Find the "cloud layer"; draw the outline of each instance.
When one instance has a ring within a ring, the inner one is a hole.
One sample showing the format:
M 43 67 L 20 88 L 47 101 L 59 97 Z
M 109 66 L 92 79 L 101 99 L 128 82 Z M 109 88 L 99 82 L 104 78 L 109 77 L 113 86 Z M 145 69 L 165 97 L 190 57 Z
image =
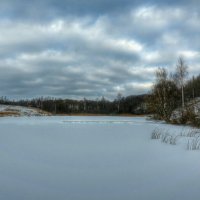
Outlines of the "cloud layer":
M 154 80 L 154 72 L 157 67 L 165 67 L 172 71 L 174 70 L 178 55 L 183 55 L 189 66 L 190 74 L 196 74 L 200 72 L 200 53 L 199 49 L 200 43 L 200 13 L 199 11 L 200 3 L 194 0 L 187 3 L 189 1 L 165 1 L 165 3 L 160 3 L 160 1 L 137 1 L 127 0 L 123 1 L 117 0 L 104 1 L 100 0 L 92 1 L 87 0 L 77 1 L 72 0 L 64 1 L 57 1 L 51 0 L 41 1 L 37 0 L 33 1 L 17 1 L 2 0 L 0 3 L 0 11 L 1 15 L 0 22 L 0 96 L 4 95 L 16 98 L 36 97 L 37 96 L 50 96 L 72 98 L 97 98 L 103 96 L 113 99 L 119 91 L 124 95 L 137 94 L 148 92 Z

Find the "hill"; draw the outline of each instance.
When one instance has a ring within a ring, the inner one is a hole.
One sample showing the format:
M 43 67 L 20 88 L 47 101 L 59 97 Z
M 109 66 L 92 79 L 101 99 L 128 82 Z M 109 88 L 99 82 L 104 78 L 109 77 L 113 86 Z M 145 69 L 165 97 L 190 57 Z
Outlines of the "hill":
M 0 104 L 0 117 L 9 116 L 47 116 L 51 115 L 51 114 L 47 112 L 40 109 L 27 107 L 20 106 L 8 105 L 4 105 Z

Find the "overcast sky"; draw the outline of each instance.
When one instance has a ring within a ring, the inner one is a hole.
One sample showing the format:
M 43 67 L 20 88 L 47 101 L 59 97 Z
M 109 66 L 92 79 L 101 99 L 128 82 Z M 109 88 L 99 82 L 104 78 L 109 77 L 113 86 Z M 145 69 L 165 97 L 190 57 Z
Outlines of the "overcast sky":
M 12 98 L 26 98 L 42 96 L 49 96 L 71 98 L 80 98 L 84 97 L 94 99 L 103 96 L 113 99 L 119 91 L 123 96 L 134 94 L 142 94 L 149 91 L 154 80 L 154 72 L 157 67 L 165 67 L 171 71 L 174 70 L 178 56 L 183 55 L 189 67 L 190 74 L 198 75 L 200 71 L 200 0 L 194 0 L 117 0 L 0 0 L 0 96 L 5 95 Z

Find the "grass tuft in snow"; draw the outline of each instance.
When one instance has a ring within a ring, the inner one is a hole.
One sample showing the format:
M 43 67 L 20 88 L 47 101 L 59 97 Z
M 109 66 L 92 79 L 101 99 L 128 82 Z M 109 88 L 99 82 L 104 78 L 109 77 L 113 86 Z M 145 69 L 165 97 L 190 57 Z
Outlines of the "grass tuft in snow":
M 151 139 L 160 139 L 161 137 L 162 132 L 161 129 L 157 128 L 155 128 L 152 133 L 151 135 Z
M 169 134 L 169 132 L 165 130 L 162 130 L 158 128 L 155 128 L 152 133 L 151 135 L 151 139 L 160 139 L 161 141 L 161 142 L 173 145 L 176 145 L 177 144 L 177 140 L 180 135 L 173 135 Z
M 194 129 L 187 129 L 183 128 L 182 131 L 177 134 L 178 133 L 171 133 L 167 130 L 158 127 L 153 130 L 151 135 L 151 139 L 157 139 L 161 141 L 163 143 L 174 145 L 176 145 L 179 138 L 180 139 L 185 137 L 189 137 L 188 142 L 186 142 L 187 148 L 187 150 L 200 150 L 200 129 L 192 128 Z M 182 141 L 186 141 L 188 140 L 184 140 Z
M 195 136 L 197 137 L 192 138 L 194 139 L 188 140 L 187 149 L 190 150 L 200 150 L 200 136 Z
M 162 134 L 161 140 L 164 144 L 165 143 L 173 145 L 176 145 L 177 144 L 177 140 L 179 136 L 180 135 L 171 135 L 167 132 L 164 134 Z
M 182 131 L 181 130 L 180 136 L 187 137 L 194 137 L 198 135 L 199 133 L 200 135 L 200 130 L 198 129 L 190 129 L 192 130 Z

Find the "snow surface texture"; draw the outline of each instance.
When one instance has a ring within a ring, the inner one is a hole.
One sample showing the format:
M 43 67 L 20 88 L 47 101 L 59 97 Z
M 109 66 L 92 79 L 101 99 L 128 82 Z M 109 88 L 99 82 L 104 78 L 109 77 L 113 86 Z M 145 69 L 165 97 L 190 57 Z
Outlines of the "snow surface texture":
M 200 172 L 199 168 L 200 164 L 200 151 L 188 151 L 185 142 L 179 139 L 176 146 L 150 139 L 151 135 L 155 128 L 166 130 L 172 134 L 178 134 L 183 131 L 183 127 L 168 125 L 147 120 L 143 118 L 107 117 L 24 117 L 17 118 L 12 117 L 0 118 L 0 199 L 5 200 L 57 200 L 157 200 L 199 200 L 200 196 Z
M 46 112 L 39 109 L 34 108 L 30 108 L 21 106 L 3 105 L 0 104 L 0 116 L 45 116 L 50 114 Z

